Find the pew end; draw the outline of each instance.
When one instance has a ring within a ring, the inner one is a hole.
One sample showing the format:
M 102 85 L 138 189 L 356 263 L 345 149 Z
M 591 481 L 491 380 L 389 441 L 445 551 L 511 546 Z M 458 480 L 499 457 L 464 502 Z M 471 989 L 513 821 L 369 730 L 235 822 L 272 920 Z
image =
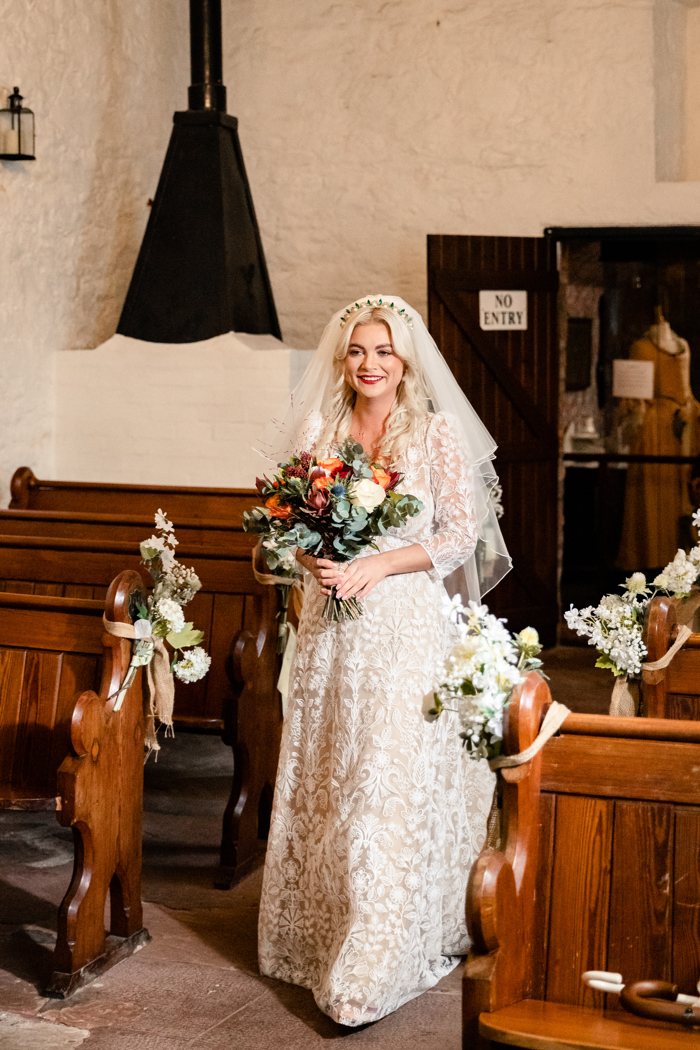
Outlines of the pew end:
M 119 712 L 113 710 L 116 694 L 131 661 L 131 642 L 104 633 L 102 618 L 131 623 L 129 608 L 134 595 L 144 593 L 144 581 L 136 571 L 124 571 L 112 582 L 105 601 L 0 592 L 0 805 L 9 808 L 56 808 L 59 823 L 72 828 L 75 848 L 73 877 L 59 910 L 53 969 L 45 994 L 64 999 L 151 940 L 143 926 L 141 900 L 141 836 L 144 726 L 142 674 L 138 672 Z M 105 905 L 109 896 L 110 929 L 104 930 Z
M 646 658 L 647 662 L 654 662 L 664 657 L 676 639 L 679 624 L 686 624 L 694 631 L 666 668 L 653 671 L 644 671 L 642 687 L 642 714 L 648 717 L 687 720 L 700 720 L 700 626 L 700 592 L 695 588 L 689 599 L 680 601 L 668 596 L 658 596 L 650 602 L 645 638 L 648 653 Z
M 700 971 L 700 876 L 697 859 L 700 842 L 700 724 L 692 722 L 570 714 L 559 732 L 527 766 L 503 771 L 501 848 L 484 850 L 473 865 L 467 901 L 467 922 L 473 942 L 463 978 L 463 1033 L 465 1050 L 506 1045 L 552 1050 L 568 1047 L 626 1050 L 671 1050 L 697 1044 L 698 1033 L 673 1024 L 636 1018 L 622 1010 L 618 996 L 593 990 L 580 980 L 584 970 L 604 970 L 622 973 L 625 983 L 652 978 L 674 982 L 682 993 L 693 994 Z M 550 691 L 543 681 L 535 691 L 528 681 L 514 694 L 508 722 L 518 722 L 523 703 L 535 715 L 546 708 Z M 537 735 L 531 721 L 518 742 L 508 732 L 504 750 L 515 754 Z

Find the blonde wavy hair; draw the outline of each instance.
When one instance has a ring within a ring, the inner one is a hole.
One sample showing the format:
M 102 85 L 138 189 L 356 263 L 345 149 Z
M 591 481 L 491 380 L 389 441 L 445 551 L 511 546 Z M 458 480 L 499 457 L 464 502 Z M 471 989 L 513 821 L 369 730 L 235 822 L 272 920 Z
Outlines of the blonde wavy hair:
M 390 464 L 398 460 L 415 434 L 419 423 L 430 411 L 429 395 L 423 371 L 410 330 L 405 322 L 390 307 L 368 307 L 353 316 L 353 323 L 341 327 L 333 358 L 334 382 L 325 415 L 325 424 L 318 441 L 318 448 L 330 449 L 348 438 L 357 394 L 345 380 L 345 361 L 355 328 L 374 323 L 384 323 L 388 329 L 394 351 L 404 364 L 404 372 L 380 439 L 378 454 Z

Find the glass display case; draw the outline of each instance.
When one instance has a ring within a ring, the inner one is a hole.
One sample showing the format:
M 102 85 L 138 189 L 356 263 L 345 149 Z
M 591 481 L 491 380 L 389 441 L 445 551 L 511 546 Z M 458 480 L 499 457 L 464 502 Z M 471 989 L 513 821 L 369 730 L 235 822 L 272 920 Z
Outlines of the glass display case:
M 563 461 L 563 542 L 561 588 L 561 606 L 595 604 L 602 594 L 613 590 L 634 570 L 654 576 L 681 547 L 687 549 L 697 542 L 690 519 L 700 500 L 700 419 L 700 406 L 694 394 L 700 390 L 700 227 L 630 228 L 547 231 L 558 239 L 560 282 L 559 336 L 561 353 L 560 426 Z

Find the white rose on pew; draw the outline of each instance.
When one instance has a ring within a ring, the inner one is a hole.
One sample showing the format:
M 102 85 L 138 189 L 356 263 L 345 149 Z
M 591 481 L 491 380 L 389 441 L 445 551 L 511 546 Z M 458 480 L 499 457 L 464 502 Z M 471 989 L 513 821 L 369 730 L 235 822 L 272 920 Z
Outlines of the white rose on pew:
M 183 653 L 183 658 L 175 664 L 174 671 L 175 676 L 181 681 L 187 683 L 195 682 L 202 678 L 208 672 L 211 662 L 211 658 L 207 652 L 202 648 L 198 646 Z
M 185 619 L 183 611 L 180 605 L 171 599 L 167 598 L 163 598 L 156 602 L 155 609 L 158 619 L 167 625 L 167 633 L 171 632 L 176 633 L 184 629 L 185 623 Z

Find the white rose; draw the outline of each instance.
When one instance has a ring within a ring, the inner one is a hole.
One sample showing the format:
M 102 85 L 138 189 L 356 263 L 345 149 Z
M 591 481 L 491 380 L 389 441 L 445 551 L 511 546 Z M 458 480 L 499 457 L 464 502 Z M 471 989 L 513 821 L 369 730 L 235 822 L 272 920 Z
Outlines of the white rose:
M 349 501 L 352 505 L 361 507 L 370 512 L 380 505 L 386 497 L 386 493 L 382 486 L 368 478 L 364 478 L 359 481 L 352 484 L 349 489 L 348 494 Z

